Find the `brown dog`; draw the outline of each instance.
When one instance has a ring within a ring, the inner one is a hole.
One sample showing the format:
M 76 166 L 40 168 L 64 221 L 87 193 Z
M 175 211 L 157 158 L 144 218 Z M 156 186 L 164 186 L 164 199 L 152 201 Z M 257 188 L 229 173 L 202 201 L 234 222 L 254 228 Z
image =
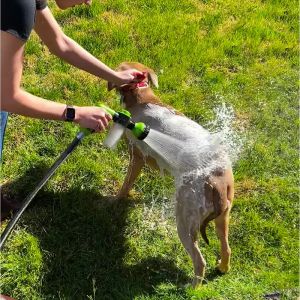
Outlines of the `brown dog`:
M 194 271 L 193 287 L 201 283 L 204 277 L 206 263 L 197 245 L 197 238 L 199 229 L 204 240 L 208 243 L 205 231 L 206 226 L 210 220 L 215 220 L 216 229 L 221 245 L 221 258 L 216 267 L 223 273 L 228 272 L 230 267 L 230 258 L 231 252 L 228 241 L 228 234 L 229 214 L 231 207 L 234 192 L 232 171 L 230 166 L 217 166 L 207 175 L 200 174 L 196 172 L 190 172 L 180 177 L 180 184 L 177 184 L 176 195 L 176 219 L 178 234 L 183 245 L 193 261 Z M 133 121 L 140 121 L 146 123 L 152 129 L 165 133 L 169 136 L 193 141 L 194 136 L 190 136 L 189 130 L 185 132 L 183 126 L 178 127 L 178 124 L 185 124 L 191 128 L 195 128 L 205 135 L 208 134 L 206 130 L 191 120 L 180 114 L 175 112 L 175 110 L 163 104 L 153 92 L 149 85 L 158 86 L 158 80 L 156 74 L 150 69 L 139 63 L 122 63 L 118 69 L 120 71 L 132 68 L 136 69 L 147 74 L 147 78 L 140 85 L 128 85 L 116 88 L 121 95 L 125 108 L 131 112 Z M 148 149 L 146 143 L 134 140 L 130 145 L 130 162 L 125 180 L 121 189 L 118 194 L 117 198 L 123 198 L 127 196 L 142 168 L 146 163 L 151 167 L 157 169 L 160 158 Z M 109 90 L 116 87 L 109 84 Z M 170 156 L 173 149 L 169 148 Z M 184 154 L 188 156 L 189 152 Z M 158 116 L 165 116 L 162 118 Z

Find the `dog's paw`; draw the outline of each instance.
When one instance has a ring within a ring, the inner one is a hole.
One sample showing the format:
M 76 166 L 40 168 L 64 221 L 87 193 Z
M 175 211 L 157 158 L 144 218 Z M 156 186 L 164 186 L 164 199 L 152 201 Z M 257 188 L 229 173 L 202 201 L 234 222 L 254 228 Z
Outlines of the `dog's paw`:
M 204 278 L 200 276 L 194 276 L 192 283 L 192 287 L 195 289 L 199 288 L 200 286 L 201 288 L 202 283 Z
M 220 273 L 224 274 L 229 272 L 230 271 L 230 267 L 229 265 L 225 265 L 220 262 L 222 261 L 218 261 L 218 263 L 216 267 L 216 268 Z
M 127 197 L 132 198 L 141 198 L 141 193 L 135 190 L 136 189 L 131 189 L 133 190 L 130 190 L 127 196 Z

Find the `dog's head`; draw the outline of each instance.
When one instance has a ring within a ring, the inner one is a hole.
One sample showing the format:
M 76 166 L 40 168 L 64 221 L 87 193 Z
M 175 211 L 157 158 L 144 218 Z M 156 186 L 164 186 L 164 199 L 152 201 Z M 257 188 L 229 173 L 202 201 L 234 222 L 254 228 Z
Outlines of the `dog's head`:
M 123 62 L 118 66 L 117 71 L 123 71 L 131 69 L 135 69 L 138 71 L 143 72 L 146 76 L 146 77 L 142 82 L 146 84 L 140 86 L 143 88 L 145 87 L 149 87 L 152 85 L 157 88 L 158 88 L 158 78 L 154 71 L 146 66 L 140 63 L 134 62 Z M 108 89 L 109 91 L 113 89 L 114 89 L 118 90 L 121 94 L 125 92 L 131 91 L 132 93 L 137 92 L 139 85 L 135 86 L 130 84 L 126 84 L 119 87 L 114 84 L 110 82 L 108 84 Z M 132 87 L 134 88 L 129 88 Z
M 124 62 L 117 67 L 117 71 L 123 71 L 131 69 L 135 69 L 143 73 L 145 77 L 141 82 L 137 83 L 126 84 L 121 86 L 117 86 L 111 83 L 108 83 L 108 90 L 116 89 L 120 93 L 121 97 L 121 101 L 125 106 L 127 108 L 131 107 L 137 104 L 147 103 L 158 104 L 160 103 L 159 99 L 154 94 L 151 88 L 151 84 L 152 85 L 157 88 L 158 86 L 158 80 L 157 76 L 153 70 L 149 68 L 142 64 L 135 62 Z

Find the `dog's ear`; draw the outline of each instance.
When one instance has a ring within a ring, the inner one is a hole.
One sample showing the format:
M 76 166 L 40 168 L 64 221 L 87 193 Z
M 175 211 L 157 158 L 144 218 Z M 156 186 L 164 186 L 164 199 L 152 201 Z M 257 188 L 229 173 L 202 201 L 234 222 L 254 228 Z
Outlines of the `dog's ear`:
M 158 82 L 158 77 L 152 69 L 149 69 L 147 70 L 148 74 L 148 80 L 153 84 L 155 88 L 158 88 L 159 87 Z
M 108 91 L 110 91 L 116 88 L 117 87 L 114 83 L 110 82 L 108 82 L 107 87 Z

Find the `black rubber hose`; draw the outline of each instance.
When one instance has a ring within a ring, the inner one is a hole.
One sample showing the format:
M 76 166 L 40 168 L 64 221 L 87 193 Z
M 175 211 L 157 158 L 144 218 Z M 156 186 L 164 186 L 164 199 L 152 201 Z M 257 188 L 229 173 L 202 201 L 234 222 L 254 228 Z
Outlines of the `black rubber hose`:
M 0 249 L 1 251 L 7 239 L 16 225 L 18 221 L 26 209 L 39 191 L 51 177 L 55 172 L 60 165 L 64 162 L 69 155 L 79 144 L 83 138 L 85 133 L 81 132 L 77 134 L 77 135 L 72 142 L 67 148 L 60 156 L 55 162 L 45 175 L 43 178 L 32 192 L 27 196 L 22 204 L 21 208 L 18 211 L 13 217 L 10 221 L 1 235 L 0 245 Z

